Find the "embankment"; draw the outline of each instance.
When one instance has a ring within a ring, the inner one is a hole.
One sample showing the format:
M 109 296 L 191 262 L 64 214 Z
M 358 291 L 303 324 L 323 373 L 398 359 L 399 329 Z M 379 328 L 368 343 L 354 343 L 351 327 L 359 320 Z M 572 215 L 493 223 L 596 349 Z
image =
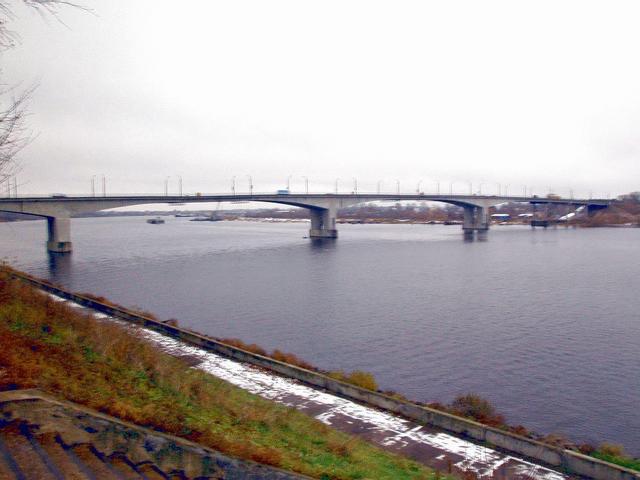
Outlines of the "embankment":
M 95 311 L 83 310 L 44 293 L 40 290 L 0 272 L 0 390 L 13 390 L 33 388 L 136 425 L 186 439 L 235 458 L 249 460 L 320 479 L 377 478 L 391 480 L 428 480 L 434 478 L 434 472 L 421 464 L 381 450 L 353 436 L 337 431 L 303 413 L 260 397 L 193 366 L 192 359 L 171 355 L 141 335 L 133 335 L 141 330 L 120 322 L 99 320 Z M 7 417 L 1 415 L 0 428 L 7 422 Z M 13 453 L 20 454 L 20 449 L 11 447 Z M 0 478 L 5 478 L 0 461 Z M 45 478 L 37 474 L 25 478 Z M 162 336 L 149 330 L 144 333 Z M 37 419 L 28 420 L 39 425 Z
M 393 398 L 386 395 L 357 387 L 328 377 L 322 374 L 290 365 L 225 344 L 176 326 L 169 325 L 123 308 L 103 303 L 81 295 L 73 293 L 22 273 L 12 272 L 15 277 L 47 291 L 79 304 L 159 332 L 236 360 L 245 362 L 262 367 L 286 376 L 370 406 L 380 408 L 427 425 L 447 430 L 463 437 L 472 439 L 520 456 L 524 456 L 566 472 L 600 480 L 640 480 L 640 473 L 588 456 L 572 451 L 549 445 L 505 431 L 483 425 L 473 421 L 409 402 Z

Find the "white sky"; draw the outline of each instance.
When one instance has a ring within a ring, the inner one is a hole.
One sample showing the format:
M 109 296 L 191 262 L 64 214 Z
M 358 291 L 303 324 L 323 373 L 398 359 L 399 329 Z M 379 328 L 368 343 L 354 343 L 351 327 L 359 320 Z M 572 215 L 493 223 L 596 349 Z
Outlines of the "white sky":
M 383 189 L 394 191 L 397 178 L 408 193 L 422 180 L 421 190 L 434 191 L 438 179 L 442 190 L 469 191 L 468 181 L 485 193 L 495 193 L 498 184 L 510 184 L 509 193 L 522 193 L 524 184 L 541 194 L 555 192 L 602 196 L 640 190 L 640 64 L 638 60 L 640 4 L 636 1 L 413 1 L 210 1 L 83 0 L 97 15 L 66 9 L 60 15 L 68 27 L 17 4 L 12 28 L 20 33 L 21 44 L 1 56 L 5 83 L 41 83 L 32 101 L 30 123 L 38 138 L 21 154 L 20 193 L 89 192 L 91 175 L 106 174 L 108 192 L 163 192 L 165 178 L 171 175 L 170 190 L 177 191 L 177 175 L 183 176 L 184 192 L 221 192 L 230 190 L 231 177 L 237 175 L 237 191 L 247 191 L 247 174 L 252 174 L 256 192 L 282 188 L 290 174 L 292 190 L 304 190 L 304 176 L 308 176 L 311 191 L 331 191 L 338 176 L 341 191 L 351 190 L 356 176 L 360 191 L 375 190 L 377 180 L 384 180 Z

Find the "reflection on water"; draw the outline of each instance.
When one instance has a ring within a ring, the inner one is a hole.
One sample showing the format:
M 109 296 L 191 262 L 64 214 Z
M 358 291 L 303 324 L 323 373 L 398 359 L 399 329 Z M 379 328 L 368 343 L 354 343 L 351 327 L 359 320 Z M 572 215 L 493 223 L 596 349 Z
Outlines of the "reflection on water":
M 44 276 L 78 291 L 94 292 L 118 303 L 153 311 L 161 318 L 178 318 L 182 325 L 216 336 L 237 338 L 293 352 L 325 369 L 361 369 L 373 372 L 383 388 L 391 388 L 419 401 L 450 401 L 456 394 L 471 391 L 490 398 L 512 423 L 521 423 L 540 432 L 563 432 L 580 441 L 614 441 L 624 443 L 632 453 L 640 455 L 640 375 L 640 318 L 637 294 L 640 289 L 640 229 L 553 229 L 533 231 L 526 227 L 497 227 L 467 243 L 459 226 L 393 225 L 340 225 L 340 239 L 306 239 L 308 223 L 200 222 L 169 218 L 165 225 L 148 225 L 143 218 L 73 219 L 72 232 L 75 251 L 70 255 L 46 255 L 43 246 L 45 231 L 42 221 L 0 225 L 0 256 L 35 275 Z
M 49 278 L 55 282 L 69 278 L 72 271 L 72 253 L 47 252 L 49 269 Z
M 309 240 L 309 243 L 311 250 L 327 250 L 334 249 L 338 240 L 334 238 L 313 238 Z

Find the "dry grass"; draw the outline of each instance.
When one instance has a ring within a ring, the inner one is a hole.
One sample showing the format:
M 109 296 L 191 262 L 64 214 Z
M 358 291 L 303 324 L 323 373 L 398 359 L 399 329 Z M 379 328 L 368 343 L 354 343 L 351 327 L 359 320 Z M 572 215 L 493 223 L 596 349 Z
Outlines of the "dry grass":
M 497 413 L 493 405 L 487 400 L 477 394 L 467 393 L 469 394 L 460 395 L 454 399 L 449 408 L 453 414 L 473 419 L 488 426 L 501 427 L 505 425 L 505 420 L 503 416 Z
M 220 342 L 249 352 L 267 357 L 272 359 L 308 370 L 326 374 L 328 376 L 337 380 L 370 390 L 377 391 L 378 385 L 372 373 L 357 370 L 347 373 L 341 370 L 336 371 L 324 372 L 311 364 L 291 353 L 286 353 L 276 349 L 273 352 L 269 353 L 263 348 L 256 344 L 248 344 L 236 338 L 215 339 Z M 398 398 L 407 399 L 394 392 L 390 392 Z
M 367 372 L 356 370 L 350 373 L 346 373 L 341 370 L 336 371 L 332 371 L 328 373 L 329 377 L 366 389 L 375 391 L 379 388 L 373 375 Z
M 151 344 L 134 336 L 135 329 L 95 319 L 52 299 L 31 287 L 0 274 L 0 343 L 4 348 L 0 349 L 0 389 L 10 389 L 36 387 L 67 399 L 132 422 L 193 440 L 232 455 L 299 472 L 318 478 L 350 479 L 355 478 L 417 479 L 432 478 L 432 472 L 417 463 L 382 451 L 358 439 L 336 431 L 296 411 L 259 398 L 205 373 L 191 368 L 185 361 L 163 353 Z

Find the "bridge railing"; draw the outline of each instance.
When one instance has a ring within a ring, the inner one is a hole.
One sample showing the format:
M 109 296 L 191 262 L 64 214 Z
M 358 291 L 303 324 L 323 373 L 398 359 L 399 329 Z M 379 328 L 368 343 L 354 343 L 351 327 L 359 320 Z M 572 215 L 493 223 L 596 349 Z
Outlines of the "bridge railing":
M 532 195 L 522 196 L 514 195 L 510 196 L 484 195 L 457 193 L 448 194 L 420 192 L 421 193 L 393 192 L 394 193 L 360 191 L 356 192 L 303 192 L 291 191 L 286 194 L 278 193 L 274 191 L 251 192 L 186 192 L 181 195 L 176 194 L 129 192 L 118 192 L 105 194 L 77 193 L 27 194 L 9 195 L 0 193 L 0 201 L 48 199 L 55 200 L 75 199 L 82 200 L 96 199 L 149 198 L 158 199 L 158 203 L 175 203 L 181 200 L 193 200 L 210 197 L 220 197 L 225 199 L 236 198 L 240 201 L 247 201 L 252 197 L 265 196 L 285 198 L 289 196 L 296 197 L 304 196 L 317 197 L 337 196 L 342 197 L 366 197 L 392 201 L 396 199 L 419 200 L 423 198 L 427 201 L 434 198 L 483 199 L 500 199 L 515 202 L 566 203 L 587 203 L 591 202 L 598 203 L 615 201 L 615 199 L 601 198 L 561 198 Z M 210 201 L 215 203 L 215 198 Z

